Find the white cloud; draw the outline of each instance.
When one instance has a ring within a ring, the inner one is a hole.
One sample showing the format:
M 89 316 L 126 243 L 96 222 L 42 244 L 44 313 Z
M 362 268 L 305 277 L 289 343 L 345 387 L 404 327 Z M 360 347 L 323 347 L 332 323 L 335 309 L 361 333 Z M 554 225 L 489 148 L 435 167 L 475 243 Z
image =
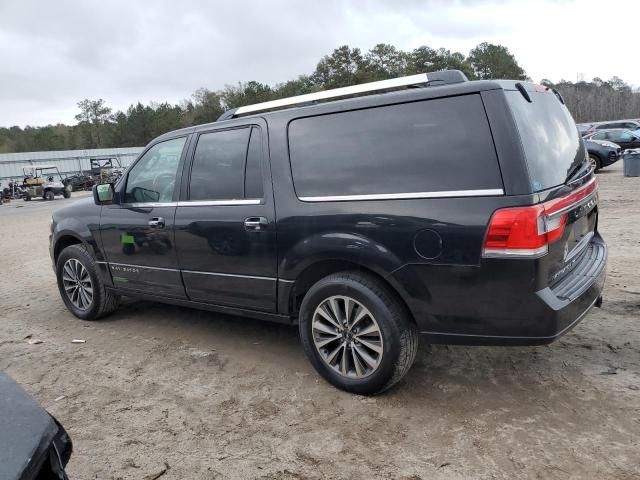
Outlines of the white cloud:
M 609 0 L 606 5 L 594 0 L 484 1 L 480 0 L 382 1 L 367 0 L 307 2 L 292 0 L 211 2 L 200 0 L 178 3 L 167 1 L 40 1 L 0 2 L 0 125 L 37 125 L 60 122 L 72 123 L 76 102 L 84 98 L 103 98 L 115 109 L 125 109 L 133 102 L 166 101 L 177 102 L 190 96 L 199 86 L 214 89 L 252 79 L 269 83 L 280 82 L 313 70 L 319 58 L 343 43 L 366 50 L 378 42 L 390 43 L 406 50 L 425 44 L 436 48 L 443 47 L 467 54 L 476 44 L 485 41 L 506 45 L 535 82 L 542 78 L 576 80 L 578 73 L 588 80 L 596 76 L 607 79 L 616 74 L 631 84 L 640 85 L 640 69 L 630 57 L 635 56 L 635 30 L 621 21 L 627 11 L 633 16 L 638 9 L 633 0 Z

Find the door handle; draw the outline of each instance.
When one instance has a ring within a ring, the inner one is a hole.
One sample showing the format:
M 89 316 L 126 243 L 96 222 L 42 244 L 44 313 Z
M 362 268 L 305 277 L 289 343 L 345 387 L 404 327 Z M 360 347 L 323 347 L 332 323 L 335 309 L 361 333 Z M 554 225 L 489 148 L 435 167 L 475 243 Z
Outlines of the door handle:
M 244 226 L 245 230 L 250 231 L 261 231 L 267 228 L 268 224 L 267 218 L 263 217 L 247 217 L 244 222 Z
M 154 228 L 161 229 L 165 227 L 165 221 L 163 217 L 152 217 L 148 222 L 149 227 Z

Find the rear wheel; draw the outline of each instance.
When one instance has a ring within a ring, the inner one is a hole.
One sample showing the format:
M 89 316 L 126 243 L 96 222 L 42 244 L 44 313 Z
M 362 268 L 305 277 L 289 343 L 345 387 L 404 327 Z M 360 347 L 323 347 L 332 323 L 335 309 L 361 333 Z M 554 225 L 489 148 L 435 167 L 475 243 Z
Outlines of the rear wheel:
M 353 272 L 345 272 L 330 275 L 312 286 L 305 296 L 300 309 L 299 326 L 301 339 L 306 355 L 319 373 L 328 381 L 338 388 L 358 394 L 376 394 L 388 389 L 404 377 L 414 361 L 418 346 L 418 331 L 406 309 L 384 283 L 374 276 Z
M 56 263 L 57 282 L 61 297 L 69 311 L 79 318 L 86 320 L 94 320 L 113 312 L 118 306 L 120 297 L 106 288 L 98 272 L 96 263 L 87 249 L 84 245 L 78 244 L 65 248 L 60 254 Z
M 46 191 L 45 191 L 43 196 L 44 200 L 50 201 L 54 200 L 55 196 L 53 191 L 52 190 L 48 190 Z
M 598 171 L 601 167 L 600 161 L 598 157 L 594 155 L 589 155 L 589 160 L 592 168 L 594 172 Z

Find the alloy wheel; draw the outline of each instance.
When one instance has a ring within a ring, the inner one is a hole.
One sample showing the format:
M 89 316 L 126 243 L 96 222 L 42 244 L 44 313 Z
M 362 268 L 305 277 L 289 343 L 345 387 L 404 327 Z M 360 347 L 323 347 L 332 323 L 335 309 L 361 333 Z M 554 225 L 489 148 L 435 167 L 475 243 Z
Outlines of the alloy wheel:
M 312 316 L 312 335 L 315 347 L 325 364 L 343 376 L 351 378 L 364 378 L 374 373 L 380 365 L 383 354 L 383 342 L 382 333 L 377 321 L 366 307 L 351 297 L 345 296 L 331 296 L 320 303 Z
M 66 261 L 63 267 L 62 274 L 62 278 L 64 289 L 68 298 L 75 307 L 81 310 L 86 310 L 91 307 L 93 300 L 93 285 L 88 271 L 81 262 L 76 259 L 72 258 Z

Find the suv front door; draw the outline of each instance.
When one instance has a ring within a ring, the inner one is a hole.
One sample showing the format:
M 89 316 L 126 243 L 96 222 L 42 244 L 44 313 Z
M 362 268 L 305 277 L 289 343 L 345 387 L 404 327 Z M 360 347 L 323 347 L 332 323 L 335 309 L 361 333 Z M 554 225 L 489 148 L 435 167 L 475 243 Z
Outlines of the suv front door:
M 114 284 L 117 288 L 167 297 L 186 298 L 178 266 L 174 237 L 174 220 L 179 190 L 179 182 L 187 137 L 183 136 L 153 144 L 129 170 L 126 176 L 118 186 L 118 202 L 102 208 L 100 227 L 102 243 Z
M 267 129 L 264 120 L 253 120 L 254 124 L 199 132 L 192 143 L 183 175 L 183 186 L 175 217 L 176 241 L 180 266 L 187 295 L 190 300 L 207 303 L 270 312 L 276 312 L 276 276 L 277 262 L 275 217 L 268 152 Z

